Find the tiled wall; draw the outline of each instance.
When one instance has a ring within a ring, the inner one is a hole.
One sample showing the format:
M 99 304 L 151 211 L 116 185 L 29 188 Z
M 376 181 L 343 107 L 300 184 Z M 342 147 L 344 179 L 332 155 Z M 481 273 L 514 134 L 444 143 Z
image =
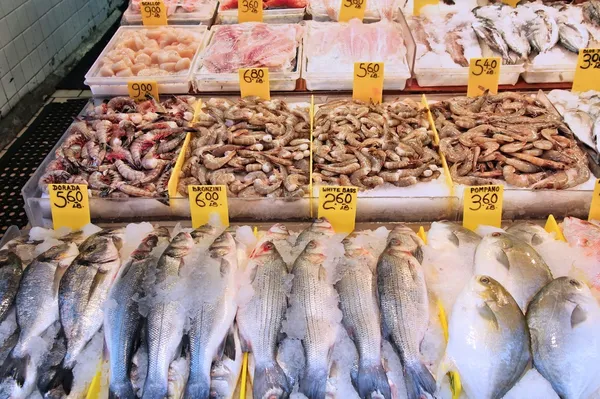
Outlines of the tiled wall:
M 0 0 L 0 118 L 6 115 L 11 108 L 25 95 L 40 83 L 74 51 L 89 34 L 92 29 L 104 21 L 121 0 Z

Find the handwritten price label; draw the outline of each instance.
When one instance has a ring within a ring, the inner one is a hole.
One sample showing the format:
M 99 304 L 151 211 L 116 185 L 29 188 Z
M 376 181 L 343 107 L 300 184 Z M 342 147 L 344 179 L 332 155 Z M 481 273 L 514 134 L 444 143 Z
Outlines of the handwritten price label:
M 488 57 L 484 58 L 471 58 L 470 60 L 467 95 L 470 97 L 476 97 L 488 90 L 490 94 L 497 94 L 500 73 L 501 59 L 500 57 Z
M 267 68 L 244 68 L 239 70 L 239 76 L 241 97 L 253 96 L 257 96 L 265 100 L 270 100 L 269 72 Z
M 509 5 L 513 7 L 516 7 L 520 0 L 502 0 L 502 3 Z
M 249 22 L 263 22 L 263 0 L 238 0 L 238 23 Z
M 54 229 L 62 227 L 68 227 L 74 230 L 80 229 L 91 222 L 87 185 L 79 184 L 48 184 L 50 199 L 52 216 Z
M 499 185 L 491 185 L 487 186 L 474 186 L 465 188 L 463 201 L 464 205 L 463 212 L 463 226 L 473 231 L 475 231 L 479 225 L 487 225 L 497 227 L 501 227 L 503 198 L 503 186 Z
M 600 178 L 596 182 L 595 187 L 593 193 L 588 219 L 589 221 L 594 220 L 600 221 Z
M 339 22 L 347 22 L 354 18 L 356 18 L 362 21 L 363 20 L 366 8 L 366 0 L 343 0 L 342 3 L 339 16 Z
M 384 62 L 357 62 L 354 65 L 353 98 L 367 102 L 379 103 L 382 102 L 382 98 L 384 77 Z
M 582 92 L 590 90 L 600 90 L 600 48 L 586 48 L 579 51 L 578 59 L 573 82 L 572 91 L 577 92 Z
M 413 9 L 413 15 L 418 16 L 420 15 L 421 11 L 422 8 L 428 5 L 437 5 L 439 4 L 439 0 L 414 0 Z
M 320 186 L 319 195 L 318 218 L 324 217 L 328 219 L 337 233 L 349 233 L 354 231 L 356 214 L 358 189 L 356 187 L 340 186 Z
M 211 215 L 216 214 L 219 216 L 221 223 L 225 226 L 229 226 L 229 220 L 227 196 L 225 185 L 206 186 L 194 185 L 189 185 L 188 190 L 191 214 L 192 222 L 192 227 L 196 228 L 209 222 Z
M 148 26 L 159 26 L 168 24 L 167 20 L 166 9 L 163 0 L 141 0 L 141 12 L 143 25 Z
M 133 81 L 128 83 L 128 90 L 129 96 L 138 101 L 143 101 L 148 99 L 148 96 L 152 96 L 153 98 L 158 99 L 159 98 L 158 85 L 155 81 Z

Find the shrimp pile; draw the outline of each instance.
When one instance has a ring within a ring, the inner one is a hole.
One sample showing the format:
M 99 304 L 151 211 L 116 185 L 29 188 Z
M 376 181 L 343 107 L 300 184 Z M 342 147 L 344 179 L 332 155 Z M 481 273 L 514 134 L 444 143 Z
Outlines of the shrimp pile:
M 116 97 L 105 103 L 92 109 L 69 127 L 65 139 L 55 153 L 56 157 L 48 166 L 37 184 L 43 192 L 47 192 L 47 185 L 53 183 L 87 184 L 92 197 L 124 198 L 129 197 L 167 197 L 167 185 L 176 159 L 188 131 L 195 131 L 188 122 L 193 119 L 195 98 L 191 96 L 171 98 L 160 103 L 152 99 L 139 103 L 128 97 Z
M 460 184 L 471 185 L 500 184 L 507 183 L 512 186 L 534 189 L 567 189 L 586 182 L 591 176 L 586 155 L 582 149 L 578 147 L 572 133 L 559 116 L 552 113 L 538 100 L 533 96 L 510 92 L 504 92 L 496 95 L 486 94 L 476 98 L 456 97 L 432 105 L 431 109 L 440 138 L 440 149 L 447 159 L 453 181 Z
M 114 46 L 104 56 L 100 61 L 98 75 L 102 77 L 161 76 L 175 74 L 186 74 L 189 70 L 193 59 L 200 45 L 204 32 L 203 30 L 196 30 L 163 26 L 155 28 L 123 29 L 117 32 L 118 38 Z
M 313 176 L 315 183 L 320 184 L 355 186 L 362 190 L 378 187 L 388 183 L 395 186 L 404 187 L 435 179 L 441 175 L 441 164 L 439 155 L 433 147 L 434 134 L 428 121 L 426 108 L 411 99 L 397 100 L 380 104 L 369 104 L 361 101 L 344 99 L 332 101 L 319 107 L 315 117 L 313 152 L 314 157 Z
M 189 13 L 198 12 L 207 7 L 214 5 L 215 1 L 213 0 L 164 0 L 165 8 L 166 6 L 167 16 L 183 13 Z M 141 0 L 131 0 L 129 9 L 136 13 L 141 14 Z
M 228 196 L 249 198 L 262 197 L 302 197 L 309 192 L 310 126 L 308 109 L 290 106 L 280 99 L 265 101 L 252 96 L 234 102 L 224 99 L 211 99 L 204 102 L 194 127 L 199 131 L 191 140 L 182 169 L 178 190 L 181 195 L 188 196 L 187 186 L 193 184 L 226 185 Z

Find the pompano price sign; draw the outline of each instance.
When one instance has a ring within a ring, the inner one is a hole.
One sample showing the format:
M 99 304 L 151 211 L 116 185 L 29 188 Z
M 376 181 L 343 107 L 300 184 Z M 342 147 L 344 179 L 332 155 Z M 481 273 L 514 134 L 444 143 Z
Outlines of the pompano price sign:
M 140 9 L 142 17 L 142 21 L 144 26 L 159 26 L 168 24 L 167 19 L 166 7 L 163 0 L 142 0 Z
M 249 22 L 263 22 L 263 0 L 238 0 L 238 23 Z
M 573 92 L 583 92 L 591 90 L 600 90 L 600 48 L 587 48 L 579 50 L 578 61 L 575 71 L 572 89 Z
M 347 22 L 354 18 L 356 18 L 362 21 L 363 20 L 367 4 L 367 0 L 342 0 L 339 17 L 339 22 Z
M 87 185 L 79 184 L 49 184 L 48 186 L 53 224 L 54 230 L 63 227 L 68 227 L 74 230 L 80 229 L 91 222 L 88 193 L 88 189 Z
M 354 67 L 353 92 L 353 99 L 361 100 L 366 102 L 381 103 L 382 101 L 383 86 L 384 82 L 384 62 L 355 62 Z
M 265 100 L 270 100 L 270 94 L 269 73 L 268 68 L 243 68 L 239 70 L 239 76 L 241 97 L 256 96 Z
M 197 228 L 209 222 L 211 215 L 216 214 L 219 216 L 222 225 L 229 226 L 229 219 L 226 187 L 223 185 L 189 185 L 188 190 L 191 214 L 193 228 Z
M 487 225 L 501 228 L 503 199 L 503 185 L 490 185 L 488 186 L 474 186 L 465 188 L 463 200 L 463 226 L 473 231 L 475 231 L 479 225 Z
M 488 90 L 490 94 L 497 94 L 499 81 L 501 62 L 501 57 L 485 57 L 483 58 L 471 58 L 469 65 L 468 85 L 467 96 L 470 97 L 476 97 Z
M 319 195 L 318 218 L 326 217 L 332 225 L 336 233 L 350 233 L 354 230 L 356 214 L 358 188 L 349 186 L 321 186 L 319 190 Z

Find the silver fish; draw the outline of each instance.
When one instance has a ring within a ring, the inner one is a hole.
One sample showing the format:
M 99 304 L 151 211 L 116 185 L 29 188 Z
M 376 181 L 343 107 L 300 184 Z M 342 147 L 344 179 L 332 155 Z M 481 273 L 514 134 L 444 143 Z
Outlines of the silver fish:
M 495 52 L 499 53 L 505 63 L 512 64 L 515 62 L 509 52 L 509 48 L 501 34 L 496 27 L 495 27 L 489 22 L 480 20 L 472 23 L 472 27 L 476 35 L 490 47 Z
M 23 273 L 23 265 L 21 259 L 14 253 L 7 250 L 0 250 L 0 322 L 4 320 L 12 306 L 19 288 L 20 281 Z
M 358 372 L 355 384 L 357 391 L 361 398 L 369 398 L 376 393 L 387 399 L 391 399 L 391 393 L 386 374 L 382 365 L 381 350 L 382 345 L 379 308 L 376 296 L 376 273 L 377 259 L 368 250 L 356 245 L 352 237 L 344 239 L 345 254 L 344 269 L 340 281 L 336 283 L 335 287 L 340 297 L 340 305 L 343 316 L 342 321 L 350 337 L 354 340 L 359 356 Z
M 530 20 L 526 26 L 527 38 L 533 49 L 539 53 L 549 50 L 555 46 L 559 39 L 559 28 L 557 23 L 554 18 L 545 11 L 541 9 L 534 12 L 535 17 L 531 20 Z
M 583 14 L 587 21 L 593 25 L 600 26 L 600 1 L 596 0 L 591 0 L 584 3 L 582 7 Z
M 332 236 L 334 232 L 333 228 L 329 221 L 325 218 L 319 218 L 314 221 L 309 227 L 301 232 L 297 238 L 294 247 L 296 251 L 301 252 L 308 243 L 309 241 L 313 240 L 318 239 L 324 236 Z
M 548 238 L 552 239 L 549 234 L 543 227 L 537 224 L 530 222 L 519 222 L 512 225 L 506 229 L 506 232 L 520 239 L 535 248 L 537 246 L 545 242 Z
M 524 29 L 521 25 L 516 23 L 517 19 L 517 12 L 516 10 L 509 13 L 498 20 L 493 22 L 496 28 L 497 28 L 509 49 L 519 56 L 519 60 L 526 60 L 531 50 L 530 44 Z
M 391 240 L 396 240 L 400 241 L 402 246 L 413 256 L 421 263 L 423 259 L 423 248 L 424 244 L 420 237 L 409 227 L 403 224 L 398 224 L 392 229 L 388 235 L 387 240 L 387 244 L 389 244 Z
M 578 53 L 580 49 L 588 47 L 589 39 L 589 32 L 584 26 L 563 15 L 559 15 L 557 19 L 559 30 L 559 39 L 564 48 L 571 52 Z
M 408 398 L 415 399 L 426 393 L 433 395 L 436 388 L 435 380 L 425 365 L 421 361 L 419 348 L 427 328 L 429 317 L 428 297 L 424 274 L 421 266 L 415 257 L 410 254 L 405 244 L 408 240 L 399 240 L 394 237 L 388 244 L 377 263 L 377 282 L 384 335 L 384 338 L 390 337 L 391 342 L 401 359 L 404 367 Z
M 438 384 L 448 371 L 455 371 L 459 373 L 463 390 L 469 398 L 486 399 L 501 399 L 520 378 L 531 358 L 529 343 L 529 335 L 525 318 L 512 296 L 496 281 L 491 276 L 473 276 L 457 299 L 449 325 L 449 339 L 444 357 L 438 371 Z
M 52 388 L 51 384 L 59 370 L 67 350 L 66 343 L 66 338 L 63 333 L 59 332 L 55 337 L 52 345 L 48 353 L 38 367 L 37 372 L 38 376 L 37 383 L 38 390 L 44 395 Z M 56 329 L 58 332 L 61 326 L 57 325 Z M 60 324 L 58 320 L 55 324 Z
M 276 360 L 277 344 L 282 322 L 287 308 L 287 293 L 285 287 L 285 280 L 287 276 L 287 266 L 272 241 L 266 241 L 253 252 L 252 260 L 255 264 L 251 281 L 254 293 L 249 302 L 238 309 L 237 321 L 243 344 L 243 351 L 252 353 L 255 363 L 253 386 L 253 397 L 260 398 L 281 397 L 289 394 L 291 390 L 284 372 Z
M 214 362 L 211 369 L 211 399 L 233 399 L 242 369 L 242 363 L 243 359 L 241 345 L 238 330 L 234 325 L 227 338 L 228 343 L 227 345 L 230 349 L 228 353 L 219 360 Z

